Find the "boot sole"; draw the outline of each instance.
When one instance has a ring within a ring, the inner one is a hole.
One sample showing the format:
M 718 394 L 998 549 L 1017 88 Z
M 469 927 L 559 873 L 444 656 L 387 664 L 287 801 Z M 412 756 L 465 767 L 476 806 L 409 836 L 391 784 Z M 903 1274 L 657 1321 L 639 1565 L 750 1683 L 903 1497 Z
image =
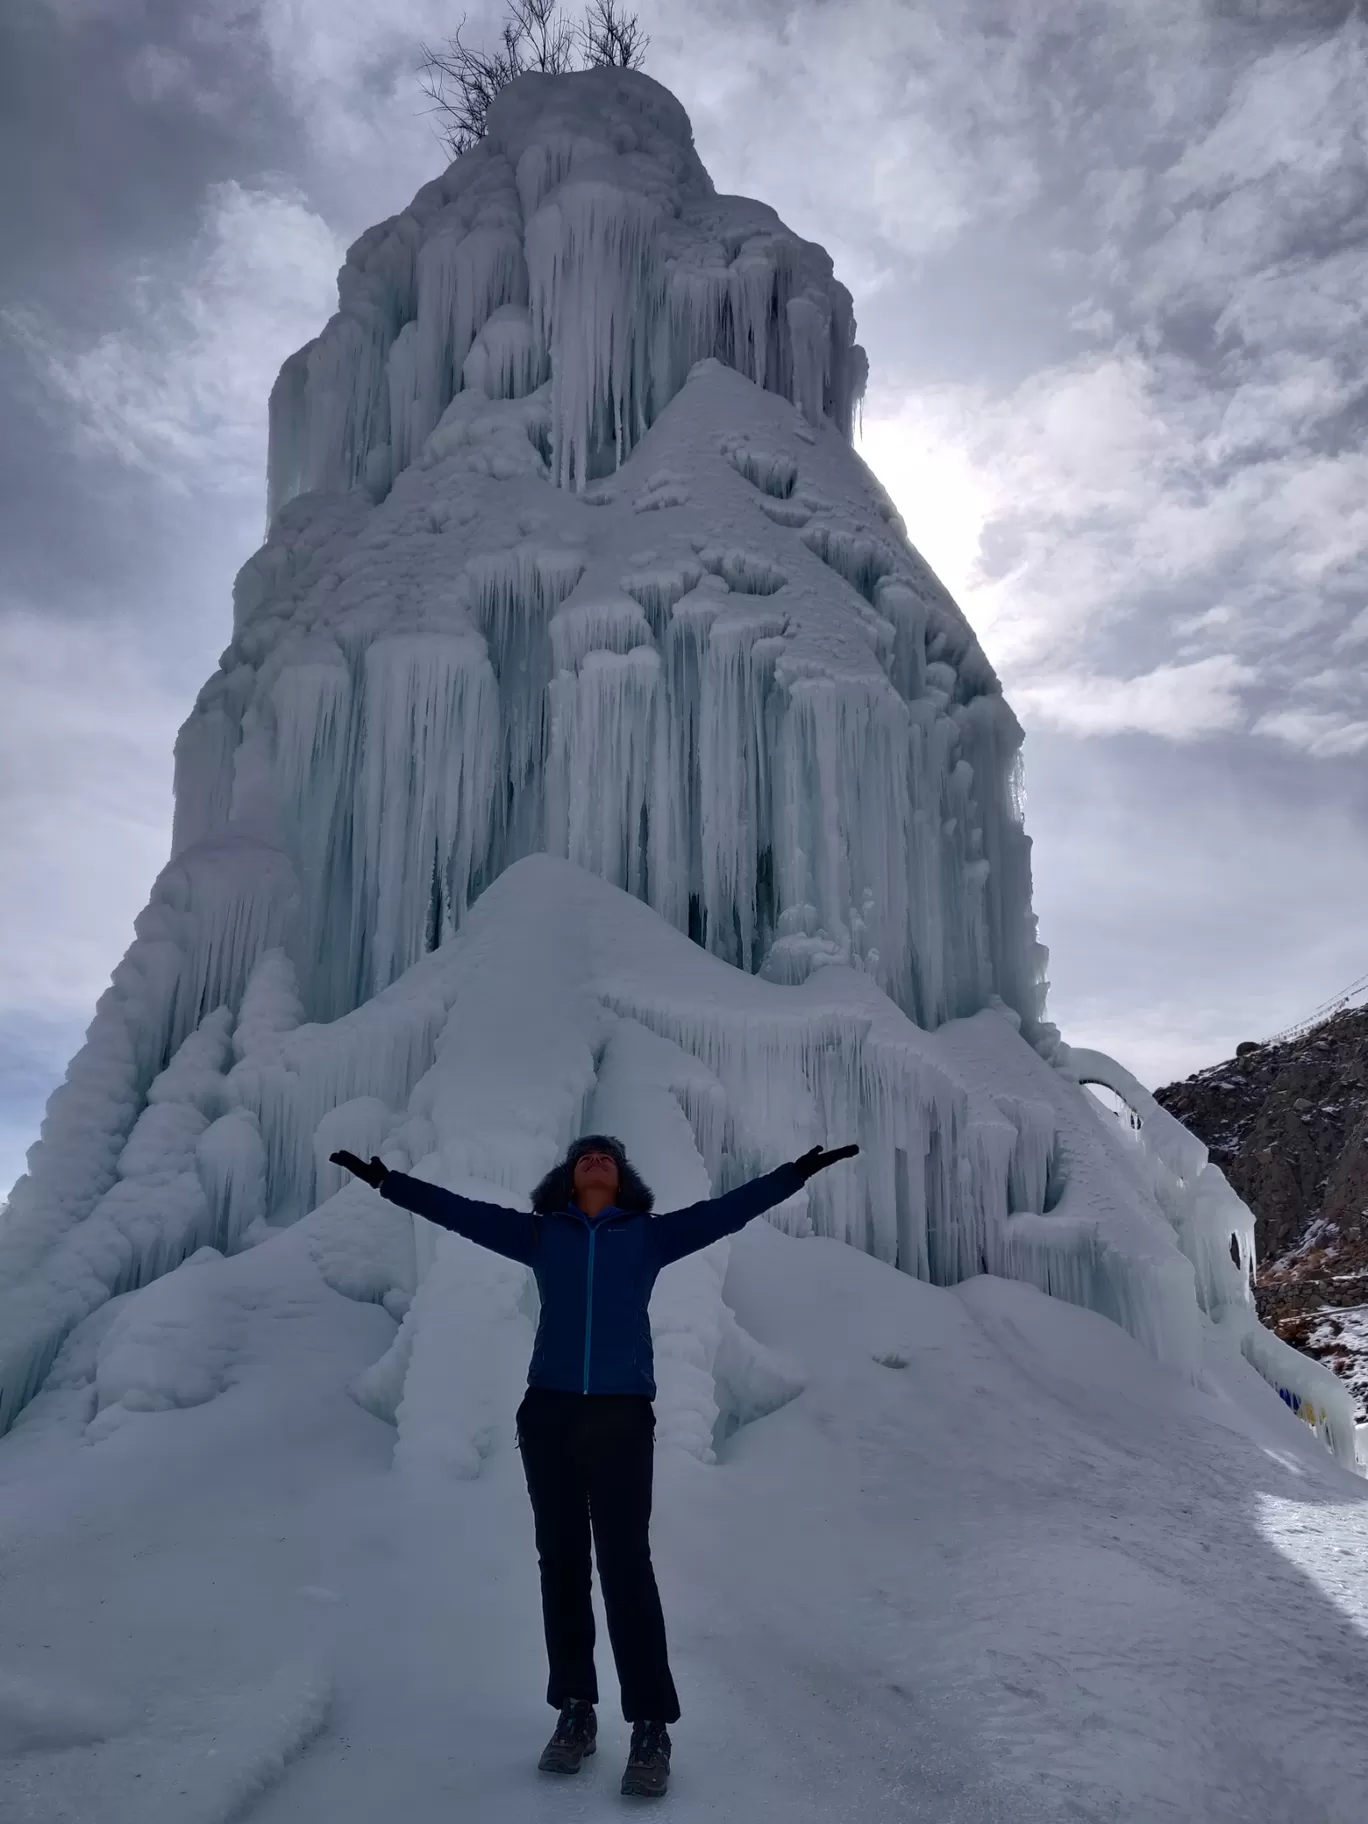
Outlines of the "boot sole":
M 640 1781 L 625 1775 L 620 1788 L 621 1796 L 651 1798 L 663 1797 L 666 1793 L 668 1781 L 657 1785 Z
M 544 1754 L 538 1765 L 538 1771 L 558 1775 L 572 1775 L 579 1771 L 583 1761 L 595 1752 L 595 1746 L 591 1744 L 585 1748 L 580 1756 L 571 1761 L 567 1759 L 551 1758 Z

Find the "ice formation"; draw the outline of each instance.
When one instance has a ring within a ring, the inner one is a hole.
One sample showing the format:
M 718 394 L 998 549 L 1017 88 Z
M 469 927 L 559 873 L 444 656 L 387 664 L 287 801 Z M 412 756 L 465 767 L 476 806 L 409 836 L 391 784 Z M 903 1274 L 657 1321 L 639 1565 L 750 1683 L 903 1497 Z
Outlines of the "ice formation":
M 944 1285 L 984 1272 L 1016 1277 L 1115 1319 L 1162 1360 L 1197 1375 L 1204 1326 L 1218 1326 L 1349 1455 L 1335 1383 L 1258 1330 L 1249 1297 L 1250 1221 L 1204 1153 L 1115 1066 L 1070 1054 L 1047 1024 L 1018 787 L 1020 730 L 977 640 L 849 444 L 866 368 L 831 260 L 757 203 L 715 194 L 674 98 L 639 73 L 522 78 L 496 100 L 487 139 L 348 252 L 335 318 L 284 367 L 270 402 L 270 532 L 237 580 L 232 640 L 177 741 L 175 849 L 16 1187 L 0 1235 L 0 1427 L 40 1388 L 71 1329 L 118 1294 L 306 1218 L 326 1240 L 365 1221 L 366 1196 L 326 1162 L 337 1144 L 515 1203 L 586 1121 L 621 1133 L 666 1202 L 685 1201 L 824 1139 L 859 1138 L 862 1161 L 778 1216 Z M 393 1345 L 354 1392 L 398 1425 L 399 1453 L 476 1474 L 493 1423 L 482 1365 L 528 1290 L 522 1271 L 418 1225 L 405 1267 L 377 1222 L 378 1264 L 340 1282 L 401 1320 Z M 664 1432 L 703 1459 L 729 1416 L 790 1397 L 792 1381 L 730 1318 L 722 1247 L 662 1278 L 654 1310 Z M 1079 1083 L 1106 1080 L 1141 1114 L 1138 1139 L 1108 1123 Z M 119 1384 L 134 1388 L 145 1327 L 127 1331 Z

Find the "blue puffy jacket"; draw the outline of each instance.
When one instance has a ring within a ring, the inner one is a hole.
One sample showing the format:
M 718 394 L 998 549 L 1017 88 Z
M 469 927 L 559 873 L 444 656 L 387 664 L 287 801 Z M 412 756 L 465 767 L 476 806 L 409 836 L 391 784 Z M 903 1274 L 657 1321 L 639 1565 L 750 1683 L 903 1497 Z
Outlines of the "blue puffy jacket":
M 608 1208 L 592 1219 L 573 1206 L 545 1216 L 472 1200 L 402 1173 L 389 1172 L 380 1190 L 386 1199 L 498 1253 L 532 1267 L 541 1297 L 541 1314 L 529 1372 L 529 1386 L 588 1394 L 656 1394 L 648 1305 L 660 1269 L 732 1232 L 801 1189 L 805 1178 L 791 1163 L 717 1198 L 659 1216 Z

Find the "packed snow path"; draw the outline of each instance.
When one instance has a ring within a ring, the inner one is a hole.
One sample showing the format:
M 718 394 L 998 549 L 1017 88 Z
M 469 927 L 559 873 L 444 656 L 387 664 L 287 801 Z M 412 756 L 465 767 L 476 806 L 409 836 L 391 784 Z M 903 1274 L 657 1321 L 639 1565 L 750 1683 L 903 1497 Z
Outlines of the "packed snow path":
M 658 1453 L 655 1546 L 685 1714 L 677 1730 L 673 1818 L 961 1824 L 1069 1817 L 1151 1824 L 1359 1824 L 1363 1814 L 1362 1694 L 1368 1675 L 1368 1500 L 1237 1356 L 1213 1357 L 1204 1389 L 1191 1389 L 1105 1320 L 996 1279 L 936 1290 L 834 1241 L 793 1238 L 759 1222 L 733 1244 L 726 1294 L 738 1318 L 781 1363 L 793 1398 L 734 1432 L 711 1467 L 666 1442 Z M 490 1332 L 491 1439 L 479 1476 L 460 1478 L 431 1464 L 391 1468 L 392 1429 L 347 1398 L 344 1385 L 385 1349 L 394 1321 L 324 1284 L 316 1225 L 302 1225 L 234 1258 L 188 1262 L 179 1344 L 171 1305 L 163 1307 L 163 1376 L 209 1352 L 222 1390 L 187 1410 L 120 1411 L 117 1424 L 85 1428 L 98 1392 L 75 1360 L 0 1446 L 0 1781 L 7 1824 L 373 1824 L 376 1817 L 589 1820 L 613 1808 L 626 1743 L 604 1644 L 601 1753 L 572 1784 L 538 1777 L 534 1761 L 549 1727 L 530 1520 L 511 1428 L 532 1326 L 513 1310 Z

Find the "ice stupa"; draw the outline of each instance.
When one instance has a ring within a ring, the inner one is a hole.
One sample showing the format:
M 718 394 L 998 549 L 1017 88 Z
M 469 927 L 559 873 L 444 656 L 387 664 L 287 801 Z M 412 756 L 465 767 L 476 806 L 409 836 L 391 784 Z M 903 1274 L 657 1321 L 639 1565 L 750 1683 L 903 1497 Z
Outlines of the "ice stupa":
M 850 444 L 867 368 L 832 261 L 757 202 L 716 194 L 677 101 L 640 73 L 523 78 L 496 99 L 486 139 L 348 252 L 335 317 L 283 369 L 270 403 L 269 535 L 238 576 L 232 639 L 177 741 L 175 849 L 44 1125 L 0 1230 L 0 1424 L 88 1355 L 102 1408 L 180 1400 L 194 1323 L 180 1324 L 176 1372 L 158 1367 L 155 1299 L 91 1332 L 91 1314 L 205 1249 L 234 1253 L 307 1217 L 328 1282 L 403 1321 L 355 1395 L 398 1424 L 398 1450 L 475 1471 L 492 1423 L 483 1379 L 500 1321 L 529 1297 L 522 1272 L 374 1208 L 327 1160 L 337 1145 L 515 1205 L 584 1123 L 620 1133 L 667 1204 L 722 1187 L 817 1140 L 860 1139 L 860 1169 L 826 1176 L 775 1218 L 788 1231 L 833 1237 L 941 1286 L 990 1271 L 1103 1313 L 1167 1363 L 1194 1375 L 1216 1331 L 1353 1461 L 1350 1409 L 1333 1379 L 1259 1329 L 1249 1295 L 1253 1221 L 1199 1145 L 1110 1060 L 1067 1049 L 1047 1022 L 1018 784 L 1021 731 L 975 636 Z M 706 1461 L 720 1428 L 786 1397 L 781 1370 L 741 1330 L 721 1295 L 726 1243 L 662 1281 L 654 1308 L 663 1431 Z M 1130 1129 L 1098 1109 L 1083 1084 L 1106 1083 L 1135 1113 Z

